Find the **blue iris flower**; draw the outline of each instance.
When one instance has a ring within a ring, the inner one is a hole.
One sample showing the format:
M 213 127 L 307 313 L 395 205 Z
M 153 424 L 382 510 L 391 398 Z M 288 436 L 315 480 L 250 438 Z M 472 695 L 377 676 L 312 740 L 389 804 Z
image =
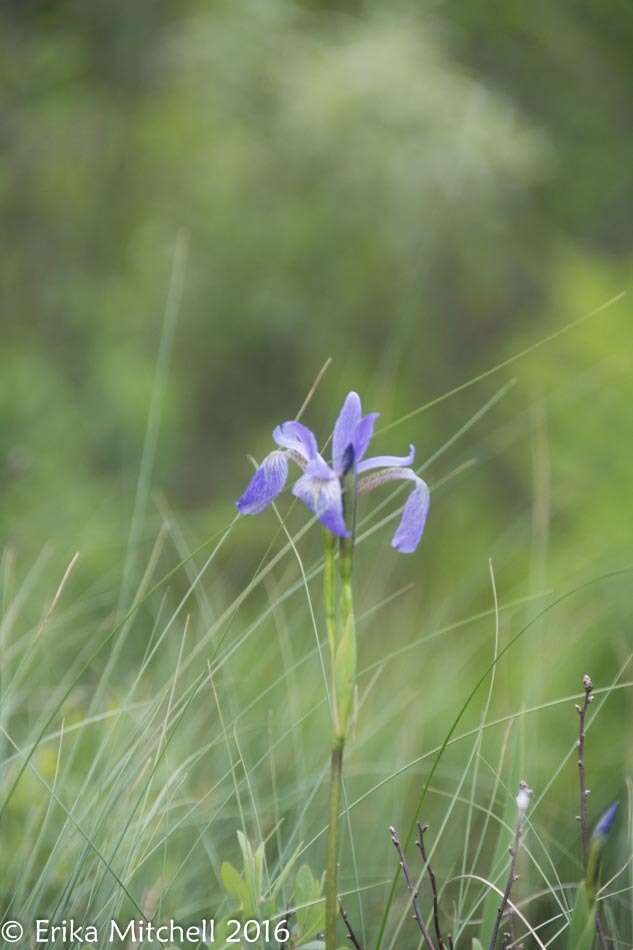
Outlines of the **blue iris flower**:
M 297 464 L 303 473 L 292 487 L 293 494 L 302 501 L 330 532 L 340 537 L 350 537 L 350 531 L 346 523 L 343 500 L 343 479 L 352 472 L 356 493 L 363 494 L 393 480 L 408 480 L 414 487 L 406 502 L 400 522 L 391 543 L 400 553 L 412 553 L 417 547 L 423 532 L 429 508 L 430 496 L 428 486 L 411 468 L 416 453 L 412 445 L 407 456 L 378 456 L 365 458 L 379 413 L 362 414 L 361 400 L 356 392 L 350 392 L 344 402 L 334 427 L 331 464 L 327 463 L 319 452 L 316 439 L 311 430 L 297 421 L 286 421 L 273 430 L 273 439 L 279 448 L 270 453 L 260 464 L 245 491 L 236 503 L 240 514 L 257 514 L 270 505 L 284 488 L 288 478 L 289 460 Z

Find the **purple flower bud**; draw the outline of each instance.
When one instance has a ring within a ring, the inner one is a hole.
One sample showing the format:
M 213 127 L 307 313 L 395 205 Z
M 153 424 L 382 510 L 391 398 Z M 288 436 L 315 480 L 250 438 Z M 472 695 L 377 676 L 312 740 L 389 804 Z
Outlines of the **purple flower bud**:
M 610 831 L 614 822 L 619 805 L 619 802 L 615 802 L 602 814 L 593 831 L 592 836 L 593 839 L 602 838 L 606 838 Z

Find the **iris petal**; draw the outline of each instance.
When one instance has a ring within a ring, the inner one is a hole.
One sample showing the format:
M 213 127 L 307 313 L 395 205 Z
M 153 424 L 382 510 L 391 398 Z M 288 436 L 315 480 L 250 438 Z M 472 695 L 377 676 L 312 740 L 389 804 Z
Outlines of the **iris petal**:
M 418 483 L 407 499 L 404 508 L 400 523 L 394 535 L 391 543 L 394 548 L 401 553 L 413 553 L 416 549 L 423 534 L 430 503 L 430 495 L 427 485 L 419 478 Z
M 414 483 L 414 488 L 405 504 L 399 525 L 394 535 L 391 543 L 394 548 L 402 553 L 412 553 L 416 549 L 424 530 L 430 502 L 430 493 L 427 485 L 412 468 L 391 467 L 361 479 L 358 483 L 358 489 L 359 494 L 370 492 L 388 482 L 406 480 Z M 366 464 L 377 462 L 377 459 L 369 459 Z
M 298 453 L 307 462 L 316 457 L 317 453 L 317 444 L 316 439 L 312 431 L 302 424 L 296 421 L 292 420 L 283 423 L 275 428 L 273 432 L 273 440 L 281 447 Z
M 354 435 L 362 416 L 361 401 L 357 393 L 352 391 L 347 395 L 335 424 L 333 435 L 332 454 L 333 466 L 337 472 L 342 471 L 346 451 L 349 445 L 354 445 Z
M 306 474 L 315 478 L 326 481 L 337 479 L 337 473 L 327 463 L 318 452 L 314 459 L 310 461 L 305 471 Z
M 380 413 L 370 413 L 362 418 L 356 427 L 353 438 L 354 457 L 355 463 L 359 463 L 365 453 L 373 435 L 375 425 Z
M 292 490 L 294 495 L 304 503 L 328 530 L 341 537 L 348 537 L 349 533 L 346 527 L 343 515 L 343 503 L 340 482 L 337 475 L 320 459 L 324 469 L 319 465 L 311 465 L 303 476 L 298 479 Z
M 382 468 L 399 468 L 409 466 L 413 463 L 415 456 L 415 449 L 413 445 L 410 445 L 410 450 L 408 455 L 403 457 L 393 456 L 380 456 L 372 457 L 364 461 L 359 464 L 357 470 L 359 474 L 373 469 Z
M 236 503 L 238 510 L 241 514 L 256 514 L 262 511 L 275 500 L 284 487 L 288 476 L 288 462 L 284 452 L 274 451 L 265 458 L 257 469 L 245 491 Z

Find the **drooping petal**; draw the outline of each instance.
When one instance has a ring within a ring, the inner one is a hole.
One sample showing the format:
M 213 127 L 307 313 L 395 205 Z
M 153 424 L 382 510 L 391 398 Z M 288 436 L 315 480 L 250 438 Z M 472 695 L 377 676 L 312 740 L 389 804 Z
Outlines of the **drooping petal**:
M 345 465 L 349 463 L 349 455 L 346 451 L 350 445 L 354 447 L 354 435 L 362 416 L 362 411 L 360 398 L 357 393 L 352 391 L 346 398 L 335 424 L 333 435 L 332 453 L 333 467 L 337 473 L 342 472 Z
M 318 456 L 308 467 L 306 473 L 299 478 L 293 487 L 293 494 L 303 502 L 319 519 L 328 530 L 341 537 L 348 537 L 349 533 L 346 527 L 343 515 L 343 502 L 340 482 L 338 475 Z
M 372 457 L 359 463 L 357 470 L 359 474 L 368 471 L 379 468 L 396 468 L 407 467 L 413 464 L 415 457 L 415 447 L 410 444 L 410 450 L 408 455 L 403 457 L 393 456 L 380 456 Z
M 316 439 L 311 430 L 297 421 L 292 420 L 283 423 L 275 428 L 273 432 L 273 440 L 281 447 L 296 452 L 307 462 L 316 457 L 318 449 Z
M 262 511 L 275 500 L 284 487 L 288 476 L 288 464 L 286 454 L 280 451 L 274 451 L 265 458 L 257 469 L 245 491 L 235 504 L 241 514 L 256 514 Z
M 400 523 L 392 539 L 392 547 L 401 553 L 412 553 L 416 550 L 423 533 L 429 508 L 430 500 L 429 490 L 425 482 L 420 479 L 408 498 L 404 508 Z
M 353 436 L 354 462 L 357 465 L 363 457 L 367 449 L 372 437 L 376 421 L 380 414 L 374 412 L 367 415 L 361 419 L 356 428 Z
M 406 480 L 414 483 L 414 488 L 405 504 L 399 525 L 391 542 L 392 546 L 401 553 L 412 553 L 416 549 L 424 530 L 430 502 L 430 492 L 425 482 L 411 468 L 391 467 L 360 480 L 358 484 L 358 494 L 364 494 L 390 481 Z

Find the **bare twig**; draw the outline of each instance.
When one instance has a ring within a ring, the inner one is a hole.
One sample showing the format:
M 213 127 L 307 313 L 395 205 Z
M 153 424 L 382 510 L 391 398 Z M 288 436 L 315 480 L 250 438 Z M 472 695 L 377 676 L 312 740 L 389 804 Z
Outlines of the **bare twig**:
M 446 945 L 441 932 L 439 918 L 439 903 L 436 879 L 431 865 L 427 857 L 424 841 L 424 834 L 429 828 L 428 824 L 423 824 L 419 822 L 417 824 L 418 835 L 417 844 L 420 850 L 421 856 L 427 870 L 431 886 L 433 902 L 433 915 L 435 931 L 440 950 L 445 950 Z
M 502 919 L 510 898 L 512 888 L 518 877 L 516 870 L 517 861 L 524 824 L 525 817 L 531 792 L 526 781 L 521 781 L 517 798 L 518 813 L 513 842 L 509 849 L 511 859 L 507 881 L 497 913 L 494 927 L 489 946 L 489 950 L 495 950 Z
M 590 675 L 584 674 L 582 683 L 585 695 L 582 705 L 575 705 L 579 718 L 578 759 L 580 813 L 577 817 L 580 827 L 583 864 L 586 868 L 589 840 L 589 831 L 587 802 L 591 793 L 586 784 L 585 749 L 585 730 L 586 716 L 589 706 L 593 700 L 593 683 Z M 599 942 L 602 950 L 607 950 L 607 941 L 599 909 L 596 913 L 596 928 Z
M 348 934 L 348 937 L 351 943 L 356 950 L 362 950 L 361 944 L 356 936 L 347 914 L 342 904 L 339 899 L 339 909 L 340 915 L 343 921 Z
M 412 906 L 414 913 L 414 918 L 426 944 L 429 950 L 436 950 L 428 930 L 423 920 L 418 901 L 418 896 L 411 879 L 408 867 L 396 829 L 390 825 L 389 832 L 392 842 L 397 853 L 405 882 L 409 893 Z
M 585 694 L 583 705 L 575 705 L 579 716 L 578 761 L 580 805 L 580 811 L 577 819 L 580 825 L 581 841 L 583 856 L 583 863 L 586 863 L 589 836 L 588 821 L 587 800 L 590 794 L 590 790 L 586 786 L 585 757 L 585 724 L 587 710 L 593 699 L 593 685 L 591 677 L 585 673 L 583 677 L 583 686 Z

